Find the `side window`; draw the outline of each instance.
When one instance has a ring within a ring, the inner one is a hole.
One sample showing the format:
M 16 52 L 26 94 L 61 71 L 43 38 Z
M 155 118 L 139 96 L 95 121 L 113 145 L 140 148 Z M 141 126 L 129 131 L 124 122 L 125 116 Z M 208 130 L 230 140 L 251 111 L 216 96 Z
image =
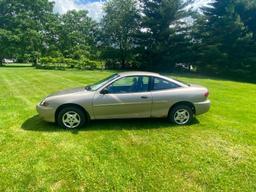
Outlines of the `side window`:
M 143 76 L 128 76 L 130 77 L 125 77 L 118 80 L 111 84 L 108 88 L 109 93 L 126 93 L 143 92 L 148 91 L 149 81 L 149 77 Z
M 180 86 L 174 83 L 164 79 L 158 78 L 155 77 L 153 81 L 153 89 L 151 90 L 161 90 L 172 89 L 180 87 Z

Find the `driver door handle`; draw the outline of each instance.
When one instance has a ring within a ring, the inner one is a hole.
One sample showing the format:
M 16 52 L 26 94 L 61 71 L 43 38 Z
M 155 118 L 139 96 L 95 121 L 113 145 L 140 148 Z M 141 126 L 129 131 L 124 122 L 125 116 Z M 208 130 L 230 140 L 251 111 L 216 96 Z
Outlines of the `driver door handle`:
M 147 99 L 149 97 L 145 96 L 141 96 L 142 99 Z

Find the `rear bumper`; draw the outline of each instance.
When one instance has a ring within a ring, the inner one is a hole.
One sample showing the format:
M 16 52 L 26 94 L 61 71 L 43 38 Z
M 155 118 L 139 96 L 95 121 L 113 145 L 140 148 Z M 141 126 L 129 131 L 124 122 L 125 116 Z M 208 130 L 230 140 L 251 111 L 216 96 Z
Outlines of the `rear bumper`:
M 198 115 L 208 112 L 210 108 L 211 102 L 210 104 L 210 100 L 206 100 L 206 101 L 194 103 L 195 109 L 195 114 Z
M 44 120 L 48 122 L 55 122 L 55 109 L 51 108 L 52 107 L 48 107 L 40 106 L 39 103 L 36 107 L 36 109 L 40 117 Z

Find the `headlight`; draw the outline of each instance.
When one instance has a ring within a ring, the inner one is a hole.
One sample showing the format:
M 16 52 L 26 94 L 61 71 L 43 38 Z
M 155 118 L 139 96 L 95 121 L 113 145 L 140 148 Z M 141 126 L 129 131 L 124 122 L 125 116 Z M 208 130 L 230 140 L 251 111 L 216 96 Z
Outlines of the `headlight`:
M 45 106 L 45 107 L 49 105 L 49 103 L 45 100 L 43 100 L 40 104 L 40 106 Z

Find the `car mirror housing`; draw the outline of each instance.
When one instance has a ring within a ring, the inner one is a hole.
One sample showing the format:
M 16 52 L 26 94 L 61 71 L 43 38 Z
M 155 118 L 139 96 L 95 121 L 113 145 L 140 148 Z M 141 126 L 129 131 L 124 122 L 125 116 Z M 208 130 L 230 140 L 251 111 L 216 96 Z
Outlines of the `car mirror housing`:
M 101 92 L 99 93 L 104 95 L 109 93 L 108 89 L 104 88 L 104 89 L 100 91 Z

